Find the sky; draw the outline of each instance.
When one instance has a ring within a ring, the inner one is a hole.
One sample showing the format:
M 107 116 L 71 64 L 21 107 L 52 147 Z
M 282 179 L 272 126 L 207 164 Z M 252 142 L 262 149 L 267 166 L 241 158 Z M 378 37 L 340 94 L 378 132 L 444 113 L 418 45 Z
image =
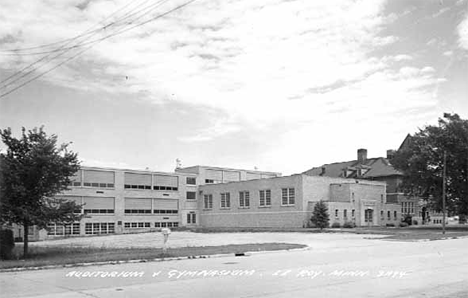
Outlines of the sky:
M 357 148 L 368 149 L 368 157 L 385 157 L 387 149 L 397 149 L 407 134 L 434 123 L 447 111 L 468 119 L 468 0 L 367 0 L 318 1 L 284 0 L 163 0 L 159 1 L 139 0 L 3 0 L 0 15 L 0 129 L 11 127 L 14 135 L 20 136 L 22 126 L 28 129 L 43 126 L 46 133 L 58 135 L 60 142 L 72 142 L 69 148 L 77 153 L 83 165 L 90 166 L 139 169 L 172 172 L 178 158 L 183 166 L 204 165 L 280 172 L 284 175 L 299 173 L 323 164 L 356 159 Z

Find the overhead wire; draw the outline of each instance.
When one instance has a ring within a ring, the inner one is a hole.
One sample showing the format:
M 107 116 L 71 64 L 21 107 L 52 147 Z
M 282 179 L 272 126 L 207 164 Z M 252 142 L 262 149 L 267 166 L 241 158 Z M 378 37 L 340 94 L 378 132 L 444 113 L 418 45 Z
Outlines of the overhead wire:
M 33 81 L 43 76 L 64 64 L 65 63 L 77 57 L 93 47 L 95 45 L 91 44 L 90 46 L 86 48 L 65 60 L 48 70 L 44 72 L 39 74 L 7 92 L 0 94 L 0 98 L 4 97 L 19 89 Z M 122 30 L 114 34 L 105 37 L 101 39 L 96 41 L 96 43 L 106 39 L 128 31 L 137 27 L 142 26 L 150 22 L 154 21 L 182 8 L 197 0 L 190 0 L 169 10 L 157 16 L 145 21 L 124 30 Z
M 76 45 L 71 47 L 64 47 L 71 42 L 68 42 L 59 48 L 51 52 L 47 55 L 26 66 L 14 74 L 1 81 L 0 82 L 0 88 L 6 88 L 10 85 L 27 76 L 57 58 L 62 56 L 71 50 L 79 47 L 84 46 L 95 43 L 103 39 L 94 40 L 89 42 L 84 42 L 86 41 L 98 33 L 100 30 L 108 28 L 113 25 L 122 20 L 126 19 L 130 16 L 136 15 L 133 13 L 129 15 L 128 11 L 124 16 L 124 18 L 121 18 L 101 28 L 97 31 L 90 35 L 82 41 Z M 148 8 L 153 7 L 147 11 L 142 15 L 137 17 L 141 17 L 149 13 L 163 3 L 169 0 L 161 0 L 152 4 L 144 9 L 141 9 L 135 13 L 138 13 Z M 45 60 L 50 57 L 50 59 L 41 65 L 35 68 L 32 68 L 34 66 Z M 51 58 L 50 55 L 57 52 L 61 52 Z M 8 83 L 5 83 L 17 76 L 20 76 Z M 30 68 L 32 69 L 21 75 L 20 74 Z M 83 36 L 78 36 L 73 39 L 77 40 Z M 147 0 L 139 4 L 141 5 L 149 1 Z M 135 8 L 130 11 L 131 13 Z
M 134 0 L 129 2 L 125 5 L 104 18 L 104 19 L 95 24 L 83 32 L 76 36 L 69 38 L 46 44 L 36 46 L 21 48 L 16 48 L 10 49 L 0 50 L 0 54 L 4 54 L 2 55 L 9 54 L 16 55 L 19 53 L 17 52 L 27 51 L 35 49 L 46 48 L 50 47 L 55 46 L 62 43 L 73 40 L 77 38 L 96 31 L 102 30 L 103 27 L 99 28 L 93 30 L 93 28 L 102 23 L 106 20 L 110 18 L 115 15 L 129 6 L 133 3 L 138 1 L 139 0 Z M 145 0 L 147 1 L 143 1 L 143 2 L 147 2 L 150 0 Z

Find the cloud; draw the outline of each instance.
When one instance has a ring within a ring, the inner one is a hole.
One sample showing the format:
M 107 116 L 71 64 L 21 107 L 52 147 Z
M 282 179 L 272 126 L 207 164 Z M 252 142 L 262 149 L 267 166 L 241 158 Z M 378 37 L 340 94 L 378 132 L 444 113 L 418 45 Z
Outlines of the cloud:
M 468 14 L 465 14 L 465 16 L 463 20 L 461 21 L 457 27 L 458 41 L 459 47 L 463 49 L 468 50 Z
M 398 56 L 393 57 L 395 61 L 408 61 L 413 60 L 413 57 L 409 55 L 403 54 L 399 54 L 401 55 L 396 55 Z
M 443 52 L 444 57 L 445 56 L 449 56 L 448 57 L 453 55 L 453 51 L 450 50 L 448 51 Z
M 111 94 L 132 94 L 158 104 L 175 100 L 183 104 L 199 106 L 214 111 L 212 125 L 189 136 L 180 137 L 183 142 L 203 141 L 238 132 L 248 126 L 260 129 L 280 123 L 288 124 L 307 123 L 326 119 L 329 113 L 343 116 L 342 122 L 352 121 L 362 113 L 371 113 L 383 102 L 385 107 L 398 111 L 434 103 L 421 100 L 426 94 L 425 87 L 436 83 L 430 72 L 400 64 L 414 59 L 411 55 L 403 54 L 385 58 L 374 56 L 375 50 L 382 50 L 399 40 L 398 36 L 385 34 L 383 29 L 397 18 L 394 14 L 384 15 L 385 1 L 244 1 L 203 1 L 195 2 L 171 15 L 112 38 L 104 40 L 77 59 L 44 78 L 51 83 L 84 90 L 102 90 Z M 125 5 L 126 1 L 92 1 L 84 5 L 82 1 L 67 1 L 46 5 L 41 0 L 15 6 L 16 1 L 8 1 L 3 17 L 9 16 L 6 26 L 0 26 L 0 37 L 15 36 L 15 41 L 9 47 L 24 47 L 56 41 L 73 36 L 103 20 L 107 14 Z M 22 57 L 21 63 L 12 58 L 4 58 L 4 65 L 13 68 L 31 61 L 36 57 Z M 139 21 L 146 20 L 183 2 L 179 1 L 159 8 Z M 127 25 L 106 28 L 107 33 Z M 399 62 L 397 70 L 392 68 L 393 62 Z M 38 32 L 51 32 L 49 37 Z M 100 33 L 95 37 L 104 37 L 106 33 Z
M 450 10 L 450 8 L 449 7 L 445 7 L 445 8 L 440 9 L 438 12 L 433 14 L 432 17 L 433 18 L 435 18 Z

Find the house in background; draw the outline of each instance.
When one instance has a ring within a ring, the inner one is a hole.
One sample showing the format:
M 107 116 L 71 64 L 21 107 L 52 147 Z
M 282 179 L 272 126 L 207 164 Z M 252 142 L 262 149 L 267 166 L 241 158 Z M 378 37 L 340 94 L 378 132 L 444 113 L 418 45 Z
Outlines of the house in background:
M 387 150 L 387 157 L 367 158 L 367 149 L 358 149 L 356 160 L 327 164 L 307 170 L 302 174 L 313 176 L 319 176 L 341 178 L 351 178 L 385 182 L 387 186 L 386 189 L 386 203 L 400 204 L 402 217 L 410 215 L 413 221 L 417 221 L 418 224 L 425 223 L 440 223 L 440 214 L 434 213 L 429 213 L 425 203 L 421 198 L 413 196 L 408 196 L 404 194 L 401 185 L 404 174 L 397 170 L 392 166 L 391 161 L 396 151 L 394 150 Z M 401 148 L 411 140 L 409 134 L 400 147 Z

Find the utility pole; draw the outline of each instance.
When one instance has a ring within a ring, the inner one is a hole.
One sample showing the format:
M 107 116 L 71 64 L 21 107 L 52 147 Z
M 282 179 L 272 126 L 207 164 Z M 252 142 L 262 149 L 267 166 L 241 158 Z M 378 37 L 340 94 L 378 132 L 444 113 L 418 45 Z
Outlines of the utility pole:
M 443 163 L 443 176 L 442 195 L 442 208 L 443 216 L 442 229 L 442 233 L 445 234 L 445 230 L 446 214 L 446 150 L 444 150 Z

